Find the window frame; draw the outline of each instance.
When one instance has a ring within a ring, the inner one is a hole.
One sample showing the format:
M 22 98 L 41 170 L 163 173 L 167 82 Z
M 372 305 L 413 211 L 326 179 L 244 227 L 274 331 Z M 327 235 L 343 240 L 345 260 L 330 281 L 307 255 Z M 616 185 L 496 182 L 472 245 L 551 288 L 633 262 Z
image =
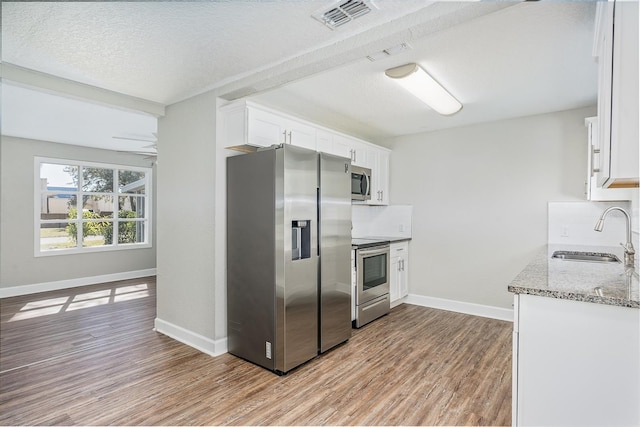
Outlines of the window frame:
M 40 257 L 105 252 L 136 249 L 147 249 L 152 247 L 153 224 L 152 183 L 153 169 L 149 167 L 76 160 L 34 156 L 34 205 L 33 209 L 34 217 L 33 227 L 34 257 Z M 51 194 L 51 191 L 41 189 L 41 164 L 54 164 L 66 166 L 76 166 L 80 169 L 78 173 L 79 181 L 77 190 L 60 192 L 76 195 L 76 207 L 78 214 L 75 220 L 64 219 L 59 221 L 68 223 L 75 222 L 78 235 L 76 242 L 76 247 L 45 250 L 41 249 L 41 224 L 54 220 L 41 220 L 41 202 L 43 194 Z M 113 240 L 111 244 L 98 246 L 83 246 L 82 231 L 82 224 L 96 221 L 82 218 L 83 201 L 85 196 L 92 196 L 97 194 L 112 197 L 114 209 L 113 216 L 107 220 L 113 223 Z M 113 187 L 111 192 L 83 191 L 83 167 L 109 169 L 114 171 Z M 144 194 L 130 193 L 119 193 L 119 174 L 122 170 L 138 172 L 142 172 L 146 175 L 144 179 L 145 189 Z M 119 218 L 119 197 L 130 195 L 144 198 L 144 218 Z M 144 223 L 144 241 L 139 243 L 118 243 L 118 236 L 119 224 L 132 221 Z

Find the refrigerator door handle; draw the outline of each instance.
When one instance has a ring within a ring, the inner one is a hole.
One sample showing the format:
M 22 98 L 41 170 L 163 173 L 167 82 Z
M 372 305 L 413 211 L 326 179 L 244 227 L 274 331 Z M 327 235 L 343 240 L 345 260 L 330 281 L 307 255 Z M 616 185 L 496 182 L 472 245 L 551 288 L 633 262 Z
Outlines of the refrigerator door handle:
M 317 188 L 316 193 L 316 204 L 317 208 L 316 209 L 317 215 L 316 219 L 317 229 L 316 239 L 317 247 L 317 256 L 320 257 L 321 247 L 321 238 L 320 240 L 321 232 L 320 234 L 321 228 L 321 223 L 320 218 L 321 214 L 320 209 L 320 202 L 321 198 L 320 193 L 320 188 Z

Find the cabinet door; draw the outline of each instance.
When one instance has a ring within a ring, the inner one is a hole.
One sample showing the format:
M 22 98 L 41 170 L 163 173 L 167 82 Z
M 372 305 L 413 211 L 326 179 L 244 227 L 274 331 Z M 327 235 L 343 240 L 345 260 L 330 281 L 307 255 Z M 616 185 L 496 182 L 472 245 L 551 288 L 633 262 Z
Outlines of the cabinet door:
M 399 243 L 394 243 L 390 245 L 390 298 L 391 302 L 397 301 L 408 295 L 408 242 L 403 242 Z
M 317 151 L 332 154 L 336 154 L 333 149 L 333 134 L 327 131 L 321 130 L 323 129 L 318 129 L 316 133 L 316 147 Z M 344 156 L 348 158 L 350 156 Z
M 408 242 L 404 249 L 404 254 L 400 260 L 400 264 L 399 287 L 398 285 L 399 291 L 399 297 L 402 298 L 408 295 L 408 269 L 409 257 Z
M 585 195 L 587 200 L 594 201 L 602 201 L 631 200 L 633 189 L 625 188 L 606 188 L 598 187 L 598 182 L 600 175 L 600 166 L 601 148 L 599 139 L 598 124 L 598 117 L 591 117 L 584 120 L 588 130 L 587 151 L 587 170 L 585 184 Z
M 599 28 L 596 29 L 597 34 L 598 52 L 598 98 L 597 109 L 598 113 L 597 132 L 597 136 L 600 146 L 600 155 L 598 156 L 596 165 L 599 172 L 597 176 L 597 186 L 602 187 L 608 179 L 609 170 L 610 140 L 611 122 L 610 124 L 611 102 L 611 69 L 612 65 L 613 7 L 612 3 L 603 2 L 598 4 Z
M 399 256 L 398 293 L 398 297 L 402 298 L 408 295 L 408 272 L 409 250 L 409 246 L 408 242 L 403 242 L 394 244 L 394 253 Z
M 392 303 L 400 298 L 399 285 L 400 277 L 400 257 L 391 255 L 390 263 L 389 292 L 390 302 Z
M 351 140 L 351 144 L 353 152 L 353 157 L 352 164 L 363 167 L 372 168 L 374 167 L 373 163 L 370 159 L 369 154 L 369 146 L 355 139 Z
M 332 142 L 333 154 L 349 158 L 351 158 L 352 164 L 363 167 L 372 168 L 372 165 L 368 155 L 368 145 L 354 138 L 339 134 L 333 134 Z
M 267 147 L 276 144 L 280 144 L 285 142 L 285 119 L 269 112 L 247 106 L 247 144 L 262 147 Z
M 351 159 L 354 164 L 354 154 L 352 140 L 342 135 L 336 134 L 332 134 L 332 154 L 333 154 Z
M 597 43 L 599 70 L 598 105 L 598 133 L 601 149 L 599 186 L 617 188 L 637 186 L 639 177 L 638 156 L 638 86 L 638 2 L 610 1 L 598 4 L 598 14 Z
M 317 151 L 323 152 L 347 158 L 353 162 L 353 157 L 354 155 L 351 141 L 348 137 L 323 129 L 318 129 L 316 133 L 316 147 Z
M 372 185 L 371 198 L 367 203 L 371 205 L 389 205 L 389 162 L 390 156 L 388 151 L 380 149 L 370 148 L 369 158 L 373 159 L 372 174 Z
M 287 142 L 293 145 L 313 150 L 316 151 L 316 129 L 313 127 L 297 121 L 289 120 L 285 125 L 285 127 Z
M 611 106 L 611 132 L 610 187 L 619 187 L 634 183 L 637 188 L 639 173 L 639 126 L 638 122 L 639 112 L 638 94 L 639 90 L 639 72 L 638 1 L 615 1 L 614 31 Z
M 608 425 L 640 425 L 640 413 L 637 408 L 640 397 L 640 363 L 640 309 L 529 295 L 520 295 L 517 311 L 517 350 L 514 388 L 516 425 L 526 426 L 559 425 L 603 426 Z

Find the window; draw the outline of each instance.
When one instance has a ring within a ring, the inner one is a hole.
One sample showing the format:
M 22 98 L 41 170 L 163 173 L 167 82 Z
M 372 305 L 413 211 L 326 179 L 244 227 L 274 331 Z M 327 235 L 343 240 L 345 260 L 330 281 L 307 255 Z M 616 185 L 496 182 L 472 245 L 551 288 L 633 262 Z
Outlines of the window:
M 43 158 L 35 158 L 35 255 L 40 256 L 145 247 L 151 247 L 150 235 L 151 225 L 151 169 L 147 168 Z

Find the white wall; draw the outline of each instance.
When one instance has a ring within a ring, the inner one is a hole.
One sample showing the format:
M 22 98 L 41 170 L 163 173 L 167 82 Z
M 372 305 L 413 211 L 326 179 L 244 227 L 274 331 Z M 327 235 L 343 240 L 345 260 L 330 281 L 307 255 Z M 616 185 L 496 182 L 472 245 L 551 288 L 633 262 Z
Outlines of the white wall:
M 156 326 L 157 330 L 210 354 L 220 353 L 220 346 L 216 339 L 216 303 L 214 278 L 216 273 L 215 260 L 216 235 L 215 231 L 216 199 L 216 96 L 210 92 L 167 107 L 165 117 L 159 119 L 158 162 L 158 194 L 157 311 Z
M 506 291 L 508 284 L 547 242 L 547 202 L 579 200 L 583 198 L 587 133 L 583 119 L 594 114 L 595 108 L 581 109 L 513 119 L 396 138 L 391 144 L 394 150 L 391 157 L 391 203 L 413 205 L 413 239 L 411 243 L 409 289 L 412 294 L 511 309 L 512 295 Z
M 34 157 L 38 156 L 149 167 L 152 163 L 139 156 L 111 151 L 26 139 L 2 136 L 0 143 L 0 185 L 1 193 L 0 218 L 0 296 L 7 296 L 29 293 L 132 277 L 142 274 L 153 274 L 156 264 L 155 236 L 152 236 L 153 247 L 86 254 L 69 254 L 34 258 L 34 193 Z M 154 176 L 153 188 L 156 188 Z

